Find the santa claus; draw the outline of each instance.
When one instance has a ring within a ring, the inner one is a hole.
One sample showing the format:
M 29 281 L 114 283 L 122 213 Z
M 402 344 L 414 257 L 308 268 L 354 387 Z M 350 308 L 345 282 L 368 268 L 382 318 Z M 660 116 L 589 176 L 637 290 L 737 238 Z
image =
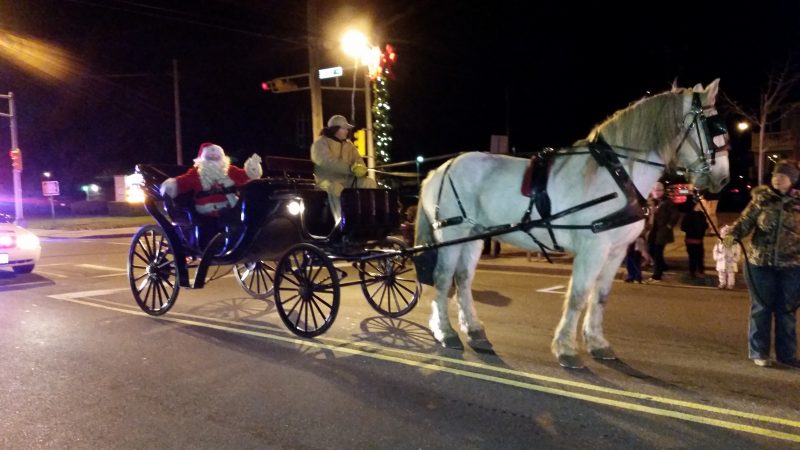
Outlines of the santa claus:
M 211 143 L 202 143 L 199 148 L 198 156 L 194 161 L 194 166 L 184 174 L 176 177 L 166 179 L 161 186 L 161 194 L 174 198 L 178 195 L 189 192 L 193 192 L 196 210 L 201 214 L 217 216 L 220 210 L 234 206 L 238 202 L 237 188 L 243 185 L 250 180 L 260 178 L 262 174 L 261 159 L 259 155 L 254 154 L 244 163 L 244 169 L 231 165 L 229 157 L 225 155 L 224 150 L 218 145 Z

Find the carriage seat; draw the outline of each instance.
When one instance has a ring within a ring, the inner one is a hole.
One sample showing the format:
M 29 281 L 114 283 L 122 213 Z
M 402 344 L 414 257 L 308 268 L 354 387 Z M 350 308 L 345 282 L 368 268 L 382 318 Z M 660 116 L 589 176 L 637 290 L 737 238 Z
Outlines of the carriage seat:
M 341 200 L 341 232 L 344 237 L 353 242 L 384 239 L 391 233 L 399 228 L 401 221 L 400 209 L 401 205 L 398 192 L 394 190 L 382 189 L 365 189 L 347 188 L 342 191 Z
M 272 156 L 265 156 L 263 159 L 264 177 L 273 179 L 280 178 L 287 180 L 307 180 L 314 181 L 314 163 L 308 159 L 295 158 Z

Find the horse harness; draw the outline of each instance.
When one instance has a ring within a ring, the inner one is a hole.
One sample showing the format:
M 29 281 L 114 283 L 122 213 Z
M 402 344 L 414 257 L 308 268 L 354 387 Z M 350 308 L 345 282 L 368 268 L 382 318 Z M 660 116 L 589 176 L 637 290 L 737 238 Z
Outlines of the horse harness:
M 557 153 L 553 148 L 546 148 L 532 157 L 529 165 L 532 170 L 531 176 L 526 173 L 525 182 L 531 187 L 527 196 L 531 198 L 528 206 L 517 226 L 503 225 L 492 227 L 482 227 L 468 217 L 451 178 L 447 173 L 453 160 L 448 162 L 443 175 L 435 210 L 435 219 L 432 225 L 434 229 L 438 229 L 467 222 L 491 231 L 497 231 L 501 234 L 519 230 L 527 234 L 541 250 L 546 259 L 552 263 L 548 251 L 564 251 L 555 238 L 553 229 L 586 229 L 596 233 L 623 226 L 643 219 L 649 214 L 645 199 L 634 185 L 632 180 L 620 162 L 618 154 L 601 138 L 589 144 L 589 152 L 601 167 L 606 168 L 627 199 L 626 206 L 587 225 L 554 224 L 553 221 L 576 212 L 618 197 L 616 191 L 580 204 L 551 215 L 549 196 L 545 189 L 547 181 L 550 163 L 554 157 L 580 154 L 585 152 Z M 461 215 L 443 219 L 439 218 L 439 205 L 444 187 L 444 178 L 448 180 L 459 208 Z M 547 228 L 553 247 L 548 247 L 529 231 L 534 228 Z M 531 213 L 535 207 L 541 219 L 531 220 Z
M 531 159 L 523 181 L 522 194 L 530 198 L 529 204 L 519 223 L 515 225 L 508 224 L 485 228 L 468 217 L 451 177 L 447 174 L 453 160 L 446 163 L 435 207 L 435 219 L 431 226 L 435 229 L 461 224 L 465 221 L 488 231 L 492 236 L 520 230 L 527 234 L 541 250 L 546 259 L 552 263 L 547 250 L 564 251 L 555 239 L 554 229 L 587 229 L 596 233 L 624 226 L 645 219 L 650 213 L 645 199 L 620 161 L 620 157 L 665 169 L 665 164 L 618 153 L 598 134 L 595 140 L 588 144 L 589 152 L 575 152 L 559 153 L 551 148 L 546 148 L 534 155 Z M 606 168 L 626 198 L 626 206 L 586 225 L 552 224 L 554 220 L 618 197 L 616 191 L 551 215 L 551 204 L 546 188 L 552 157 L 589 153 L 601 167 Z M 708 173 L 715 162 L 715 155 L 719 148 L 713 138 L 727 133 L 724 122 L 718 115 L 707 117 L 703 111 L 711 107 L 703 107 L 698 93 L 693 93 L 692 106 L 682 125 L 687 129 L 677 147 L 678 152 L 694 127 L 701 147 L 697 149 L 698 159 L 684 170 L 691 173 Z M 461 215 L 443 219 L 439 218 L 439 208 L 446 177 L 455 197 Z M 546 228 L 553 246 L 546 246 L 529 231 L 534 228 Z M 541 219 L 531 220 L 531 213 L 535 207 Z M 703 148 L 701 132 L 705 135 L 708 149 Z M 688 115 L 693 116 L 689 125 L 685 125 Z

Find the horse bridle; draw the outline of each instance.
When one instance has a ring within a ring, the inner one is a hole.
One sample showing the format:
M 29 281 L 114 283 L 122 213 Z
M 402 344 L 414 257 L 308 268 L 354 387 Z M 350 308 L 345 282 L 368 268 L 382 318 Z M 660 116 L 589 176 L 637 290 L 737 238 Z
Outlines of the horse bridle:
M 727 135 L 728 132 L 723 119 L 717 114 L 709 117 L 705 115 L 704 111 L 713 108 L 713 106 L 703 106 L 701 102 L 699 93 L 693 93 L 692 104 L 690 111 L 685 115 L 682 125 L 686 130 L 676 149 L 677 154 L 689 136 L 693 129 L 696 131 L 699 147 L 692 146 L 696 151 L 698 158 L 686 168 L 678 169 L 688 173 L 707 173 L 711 171 L 711 166 L 715 164 L 716 152 L 728 145 L 719 146 L 714 142 L 714 138 L 721 136 Z M 702 137 L 705 137 L 708 148 L 705 148 Z M 688 126 L 686 125 L 688 116 L 691 116 L 690 121 Z

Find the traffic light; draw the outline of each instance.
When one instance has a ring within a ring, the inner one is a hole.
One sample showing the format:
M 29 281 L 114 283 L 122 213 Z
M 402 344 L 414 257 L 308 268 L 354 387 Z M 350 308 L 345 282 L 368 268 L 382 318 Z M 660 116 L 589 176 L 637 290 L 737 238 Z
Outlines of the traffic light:
M 276 93 L 281 93 L 294 91 L 298 89 L 298 85 L 294 82 L 287 79 L 280 78 L 272 80 L 263 82 L 262 81 L 261 86 L 262 90 L 271 92 Z
M 365 129 L 359 129 L 353 133 L 354 143 L 359 153 L 362 157 L 366 157 L 366 134 Z
M 17 148 L 18 149 L 13 149 L 9 151 L 9 156 L 11 160 L 12 164 L 12 170 L 20 172 L 23 170 L 23 166 L 22 155 L 21 150 Z

